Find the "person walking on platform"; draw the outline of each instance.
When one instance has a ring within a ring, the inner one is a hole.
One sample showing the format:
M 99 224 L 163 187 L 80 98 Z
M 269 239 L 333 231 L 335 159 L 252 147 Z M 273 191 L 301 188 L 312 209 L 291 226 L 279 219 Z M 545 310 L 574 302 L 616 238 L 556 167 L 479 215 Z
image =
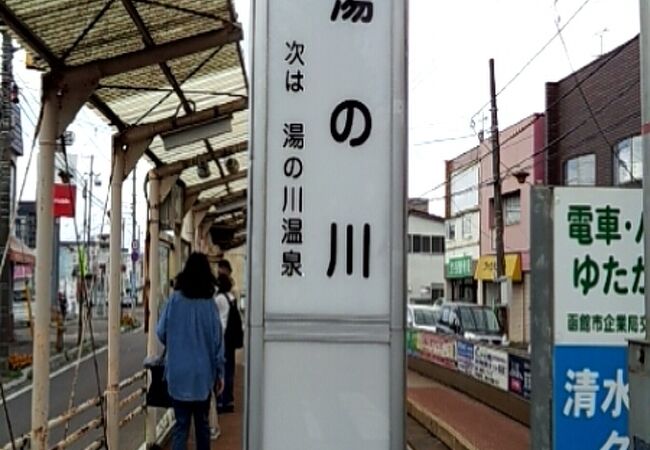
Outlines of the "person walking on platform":
M 225 374 L 224 361 L 224 344 L 223 333 L 218 311 L 214 300 L 216 280 L 205 254 L 193 253 L 189 257 L 182 272 L 178 276 L 174 285 L 175 290 L 165 304 L 157 329 L 157 336 L 165 348 L 166 355 L 165 376 L 176 420 L 172 434 L 172 450 L 186 450 L 191 421 L 194 420 L 197 450 L 210 450 L 210 433 L 209 422 L 210 400 L 213 389 L 218 393 L 223 391 Z
M 226 413 L 234 412 L 234 394 L 235 356 L 236 350 L 242 346 L 243 340 L 243 331 L 241 318 L 235 297 L 231 292 L 232 288 L 232 281 L 230 276 L 224 273 L 220 273 L 217 279 L 218 294 L 216 300 L 221 313 L 226 316 L 226 327 L 224 336 L 225 340 L 225 386 L 222 394 L 218 399 L 217 407 L 219 414 Z
M 228 280 L 221 278 L 225 276 L 219 271 L 216 283 L 217 285 L 217 294 L 215 298 L 215 302 L 219 313 L 220 321 L 225 336 L 225 330 L 226 330 L 230 306 L 230 299 L 228 295 L 221 292 L 218 286 L 223 286 L 227 287 Z M 211 426 L 210 432 L 212 440 L 216 440 L 221 434 L 218 417 L 219 413 L 218 402 L 219 393 L 215 390 L 215 394 L 212 403 L 214 404 L 211 408 L 210 426 Z

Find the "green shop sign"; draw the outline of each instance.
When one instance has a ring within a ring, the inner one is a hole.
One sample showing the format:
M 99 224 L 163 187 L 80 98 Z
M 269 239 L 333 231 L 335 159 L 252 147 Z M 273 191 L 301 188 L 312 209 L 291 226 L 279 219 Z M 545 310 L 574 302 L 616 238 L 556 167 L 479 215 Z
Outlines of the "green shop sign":
M 472 260 L 471 256 L 464 256 L 466 257 L 455 258 L 451 258 L 447 264 L 447 278 L 453 279 L 454 278 L 464 278 L 473 277 L 472 268 Z

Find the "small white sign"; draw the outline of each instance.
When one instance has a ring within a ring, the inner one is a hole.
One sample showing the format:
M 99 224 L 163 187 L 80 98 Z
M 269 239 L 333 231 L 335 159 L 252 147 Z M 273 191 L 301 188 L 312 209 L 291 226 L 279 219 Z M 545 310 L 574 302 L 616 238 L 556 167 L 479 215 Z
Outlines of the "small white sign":
M 626 339 L 642 337 L 646 326 L 644 314 L 644 272 L 643 249 L 642 189 L 600 188 L 554 188 L 554 296 L 555 300 L 554 315 L 555 343 L 561 345 L 626 345 Z
M 509 372 L 508 361 L 508 354 L 507 352 L 480 345 L 474 345 L 473 373 L 474 377 L 484 382 L 503 390 L 508 391 L 508 376 Z

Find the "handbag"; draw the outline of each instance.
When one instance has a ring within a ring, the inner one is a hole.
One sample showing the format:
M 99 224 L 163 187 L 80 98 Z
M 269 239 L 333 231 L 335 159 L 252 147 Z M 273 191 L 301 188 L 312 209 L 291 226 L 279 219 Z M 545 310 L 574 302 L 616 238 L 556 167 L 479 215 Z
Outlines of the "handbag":
M 146 392 L 146 406 L 152 407 L 169 408 L 172 406 L 172 400 L 169 394 L 167 381 L 166 381 L 164 376 L 165 370 L 165 361 L 166 347 L 162 354 L 160 357 L 153 360 L 145 360 L 145 368 L 149 370 L 150 374 L 150 382 Z

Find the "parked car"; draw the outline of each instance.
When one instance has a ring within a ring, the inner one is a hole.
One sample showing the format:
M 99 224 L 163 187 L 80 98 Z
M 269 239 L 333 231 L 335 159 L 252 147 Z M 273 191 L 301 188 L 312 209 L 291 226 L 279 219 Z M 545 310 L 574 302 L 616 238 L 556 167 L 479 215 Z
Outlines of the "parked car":
M 430 306 L 416 305 L 408 305 L 407 310 L 407 327 L 411 329 L 421 330 L 433 332 L 437 332 L 437 326 L 440 316 L 439 311 L 435 308 Z
M 436 329 L 441 333 L 455 335 L 471 341 L 487 343 L 495 345 L 508 345 L 507 339 L 495 313 L 490 307 L 470 303 L 458 302 L 444 303 L 441 308 L 440 319 Z

